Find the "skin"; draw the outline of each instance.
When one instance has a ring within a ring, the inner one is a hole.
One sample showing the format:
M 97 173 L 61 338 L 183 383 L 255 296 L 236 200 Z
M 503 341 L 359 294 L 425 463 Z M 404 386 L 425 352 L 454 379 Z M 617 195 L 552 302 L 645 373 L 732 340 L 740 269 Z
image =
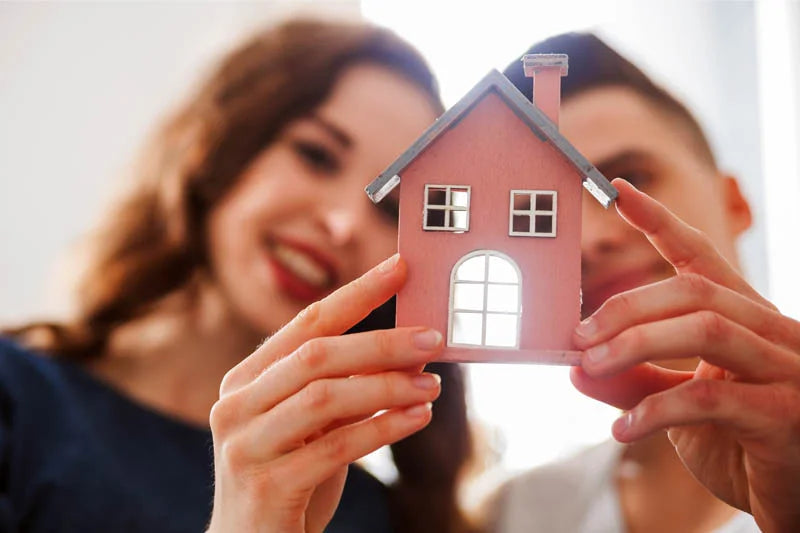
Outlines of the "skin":
M 673 119 L 630 91 L 612 86 L 578 95 L 563 105 L 562 130 L 589 159 L 608 175 L 622 175 L 641 187 L 645 194 L 621 179 L 613 182 L 620 192 L 616 212 L 602 212 L 590 204 L 584 207 L 583 261 L 588 318 L 575 331 L 574 342 L 582 351 L 582 366 L 572 370 L 574 386 L 588 395 L 628 411 L 613 426 L 614 436 L 623 443 L 640 443 L 639 456 L 655 455 L 654 466 L 669 461 L 669 447 L 662 446 L 664 430 L 677 456 L 695 478 L 715 496 L 731 506 L 752 513 L 763 532 L 800 530 L 800 488 L 800 323 L 782 315 L 741 278 L 737 268 L 734 238 L 750 224 L 750 212 L 734 181 L 703 162 L 688 145 L 688 134 L 677 127 Z M 700 524 L 713 524 L 726 515 L 714 509 L 699 508 Z M 638 156 L 619 168 L 604 163 L 632 151 Z M 675 495 L 687 486 L 686 479 L 673 478 Z M 659 509 L 652 500 L 638 505 Z M 649 515 L 632 512 L 626 518 Z
M 345 68 L 326 100 L 313 112 L 290 123 L 275 142 L 263 150 L 207 219 L 211 270 L 203 276 L 197 301 L 176 293 L 145 319 L 127 324 L 112 341 L 109 355 L 91 363 L 91 371 L 143 404 L 194 425 L 212 428 L 215 456 L 215 500 L 209 531 L 321 531 L 331 518 L 341 496 L 349 462 L 419 430 L 431 420 L 430 403 L 440 394 L 439 376 L 421 372 L 425 363 L 435 358 L 443 346 L 439 332 L 417 327 L 340 336 L 398 290 L 406 277 L 406 265 L 396 256 L 369 270 L 394 252 L 396 245 L 396 213 L 382 211 L 370 202 L 362 190 L 438 116 L 426 93 L 393 71 L 367 62 Z M 264 244 L 276 239 L 301 245 L 326 264 L 334 274 L 322 300 L 287 289 L 270 262 L 273 249 Z M 247 358 L 265 335 L 275 333 Z
M 418 431 L 431 420 L 431 403 L 440 393 L 439 377 L 421 371 L 442 349 L 442 335 L 426 328 L 405 328 L 340 336 L 399 290 L 406 277 L 406 265 L 395 255 L 356 280 L 357 276 L 393 252 L 396 239 L 395 213 L 380 212 L 363 194 L 363 184 L 378 173 L 434 120 L 435 113 L 424 93 L 405 79 L 380 66 L 363 64 L 345 70 L 328 99 L 309 117 L 292 122 L 278 141 L 264 151 L 209 219 L 212 268 L 220 291 L 232 313 L 258 331 L 273 331 L 292 320 L 225 375 L 209 417 L 215 451 L 215 499 L 208 532 L 248 531 L 323 532 L 340 500 L 350 462 Z M 332 285 L 348 284 L 322 300 L 309 304 L 316 296 L 289 289 L 270 262 L 271 248 L 264 241 L 298 243 L 329 265 Z
M 397 235 L 396 212 L 391 210 L 392 201 L 376 207 L 363 192 L 364 184 L 377 175 L 436 118 L 436 113 L 422 92 L 409 81 L 380 66 L 364 64 L 352 67 L 342 76 L 328 99 L 308 117 L 293 121 L 273 144 L 255 159 L 232 190 L 214 210 L 208 222 L 212 269 L 230 307 L 248 324 L 259 332 L 275 332 L 311 302 L 352 280 L 395 252 Z M 283 290 L 265 256 L 272 255 L 267 243 L 277 239 L 310 247 L 330 262 L 334 272 L 333 283 L 320 294 L 301 299 Z

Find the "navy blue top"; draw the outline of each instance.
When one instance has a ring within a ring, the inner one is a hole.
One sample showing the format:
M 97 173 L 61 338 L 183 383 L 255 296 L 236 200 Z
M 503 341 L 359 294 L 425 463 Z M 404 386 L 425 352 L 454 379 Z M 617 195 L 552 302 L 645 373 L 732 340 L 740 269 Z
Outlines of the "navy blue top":
M 38 533 L 43 532 L 121 533 L 132 532 L 201 533 L 207 525 L 213 499 L 213 456 L 211 432 L 174 420 L 136 403 L 95 378 L 74 363 L 32 353 L 0 337 L 0 532 Z M 333 533 L 381 532 L 390 530 L 384 486 L 364 471 L 351 466 L 341 503 L 327 531 Z

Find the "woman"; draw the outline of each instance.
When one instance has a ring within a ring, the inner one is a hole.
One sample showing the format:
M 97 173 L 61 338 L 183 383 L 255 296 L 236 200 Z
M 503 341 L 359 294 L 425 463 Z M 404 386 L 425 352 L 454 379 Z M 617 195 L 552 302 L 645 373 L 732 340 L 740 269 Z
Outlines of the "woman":
M 208 524 L 212 499 L 211 531 L 321 531 L 339 505 L 328 531 L 386 531 L 393 525 L 405 530 L 457 531 L 465 528 L 455 503 L 455 483 L 469 450 L 461 375 L 454 366 L 438 367 L 446 388 L 431 427 L 394 447 L 401 479 L 391 494 L 393 517 L 389 519 L 383 487 L 361 470 L 351 468 L 344 492 L 342 486 L 351 460 L 422 429 L 431 419 L 430 404 L 440 393 L 439 379 L 421 368 L 437 354 L 442 336 L 423 328 L 367 332 L 378 325 L 391 326 L 385 306 L 355 327 L 361 333 L 338 337 L 399 288 L 404 274 L 403 262 L 395 257 L 318 305 L 300 311 L 391 255 L 396 244 L 395 210 L 385 201 L 381 212 L 363 195 L 363 188 L 441 112 L 434 79 L 419 54 L 391 33 L 374 27 L 299 20 L 259 34 L 230 55 L 158 134 L 137 174 L 138 181 L 98 233 L 80 289 L 80 310 L 68 323 L 33 323 L 9 332 L 14 341 L 0 340 L 0 531 L 199 531 Z M 445 433 L 452 442 L 445 451 L 431 445 Z M 355 440 L 347 435 L 365 431 L 373 437 Z M 245 359 L 266 335 L 271 338 Z

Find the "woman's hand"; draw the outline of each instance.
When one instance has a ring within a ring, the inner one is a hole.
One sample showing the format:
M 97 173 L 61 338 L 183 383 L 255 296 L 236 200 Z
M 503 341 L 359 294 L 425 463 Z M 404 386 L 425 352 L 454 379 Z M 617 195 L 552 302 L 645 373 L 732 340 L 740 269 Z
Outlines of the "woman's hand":
M 384 445 L 395 442 L 424 427 L 431 419 L 430 403 L 441 391 L 437 375 L 421 373 L 423 366 L 440 352 L 443 339 L 438 332 L 422 328 L 405 328 L 340 335 L 397 292 L 406 278 L 406 265 L 397 255 L 322 300 L 311 305 L 225 376 L 218 401 L 212 409 L 210 421 L 214 439 L 215 465 L 215 502 L 209 532 L 321 532 L 332 517 L 341 497 L 348 464 Z
M 613 424 L 614 437 L 623 442 L 632 442 L 665 429 L 685 465 L 699 481 L 726 503 L 753 514 L 762 531 L 800 531 L 800 323 L 783 315 L 749 286 L 715 249 L 707 237 L 682 222 L 659 203 L 620 180 L 614 180 L 620 194 L 617 205 L 620 214 L 643 233 L 678 273 L 676 277 L 614 296 L 576 329 L 575 342 L 583 352 L 582 367 L 573 369 L 572 381 L 583 393 L 629 411 Z M 702 359 L 695 372 L 677 372 L 654 366 L 650 361 L 697 357 Z

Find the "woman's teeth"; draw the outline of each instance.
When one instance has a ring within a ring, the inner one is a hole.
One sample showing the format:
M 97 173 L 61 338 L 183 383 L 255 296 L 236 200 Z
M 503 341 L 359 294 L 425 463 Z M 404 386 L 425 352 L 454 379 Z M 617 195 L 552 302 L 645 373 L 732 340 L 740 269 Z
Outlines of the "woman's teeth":
M 320 288 L 325 287 L 329 284 L 330 280 L 329 273 L 315 261 L 303 253 L 293 248 L 276 243 L 273 247 L 273 255 L 285 268 L 304 281 L 309 284 Z

